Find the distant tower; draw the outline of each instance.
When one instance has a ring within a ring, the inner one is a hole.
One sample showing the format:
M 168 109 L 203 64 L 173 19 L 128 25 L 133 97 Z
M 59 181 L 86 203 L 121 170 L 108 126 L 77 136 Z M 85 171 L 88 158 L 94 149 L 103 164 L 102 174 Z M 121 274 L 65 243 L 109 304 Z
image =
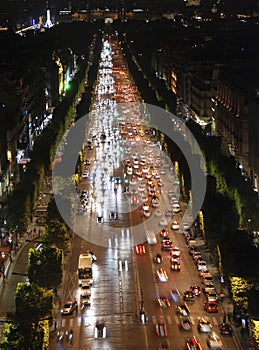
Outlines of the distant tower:
M 48 0 L 46 0 L 46 11 L 47 17 L 45 25 L 46 28 L 51 28 L 53 25 L 50 18 L 50 10 L 48 2 Z

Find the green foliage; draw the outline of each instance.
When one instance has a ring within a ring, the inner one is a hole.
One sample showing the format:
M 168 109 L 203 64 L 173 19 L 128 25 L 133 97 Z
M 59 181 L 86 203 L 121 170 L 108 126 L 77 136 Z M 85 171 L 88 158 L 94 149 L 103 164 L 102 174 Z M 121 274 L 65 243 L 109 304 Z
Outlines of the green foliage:
M 48 342 L 46 342 L 46 337 L 43 335 L 46 331 L 46 327 L 43 322 L 39 322 L 36 326 L 36 324 L 27 325 L 29 324 L 19 323 L 10 323 L 6 325 L 4 333 L 4 338 L 0 344 L 0 348 L 4 350 L 48 350 Z
M 69 238 L 68 229 L 64 222 L 58 219 L 51 219 L 46 225 L 46 230 L 45 234 L 41 237 L 43 242 L 48 245 L 55 244 L 59 249 L 64 250 L 66 249 L 66 242 Z
M 15 304 L 16 308 L 15 315 L 16 319 L 25 325 L 37 324 L 39 321 L 51 316 L 52 316 L 53 300 L 54 296 L 52 290 L 46 290 L 40 287 L 34 283 L 26 284 L 19 282 L 16 289 L 15 296 Z
M 56 290 L 60 284 L 62 280 L 63 266 L 63 251 L 52 245 L 43 244 L 41 248 L 37 250 L 32 248 L 29 251 L 28 257 L 29 259 L 27 270 L 29 279 L 31 283 L 35 283 L 40 286 L 48 289 L 52 289 Z

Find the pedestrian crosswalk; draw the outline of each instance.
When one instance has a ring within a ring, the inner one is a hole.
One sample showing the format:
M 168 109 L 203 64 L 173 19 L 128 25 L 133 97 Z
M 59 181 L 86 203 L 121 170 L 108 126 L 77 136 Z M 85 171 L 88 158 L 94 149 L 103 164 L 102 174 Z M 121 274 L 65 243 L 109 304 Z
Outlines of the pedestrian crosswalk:
M 89 324 L 89 322 L 94 325 L 97 319 L 101 319 L 105 322 L 109 324 L 117 325 L 121 324 L 124 325 L 137 324 L 139 320 L 138 316 L 136 314 L 120 315 L 111 315 L 95 316 L 97 317 L 91 316 L 90 318 L 86 315 L 82 315 L 81 319 L 80 317 L 81 322 Z M 164 323 L 169 326 L 180 325 L 180 319 L 178 315 L 148 315 L 148 323 L 154 325 L 158 323 Z M 68 318 L 62 317 L 61 322 L 61 326 L 65 327 L 72 327 L 74 322 L 79 322 L 74 318 Z M 205 318 L 214 326 L 218 326 L 221 321 L 214 316 L 206 316 Z M 191 322 L 192 322 L 193 326 L 197 325 L 199 320 L 202 317 L 190 315 L 189 317 Z

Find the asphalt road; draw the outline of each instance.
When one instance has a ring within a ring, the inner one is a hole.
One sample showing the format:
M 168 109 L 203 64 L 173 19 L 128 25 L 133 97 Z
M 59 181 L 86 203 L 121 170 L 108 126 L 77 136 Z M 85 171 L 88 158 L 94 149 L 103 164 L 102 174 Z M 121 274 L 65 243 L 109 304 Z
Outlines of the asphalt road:
M 170 271 L 169 252 L 162 252 L 164 259 L 163 265 L 168 273 L 169 278 L 167 282 L 159 282 L 156 277 L 157 266 L 153 262 L 154 252 L 160 252 L 160 236 L 156 245 L 145 245 L 147 254 L 139 255 L 135 253 L 133 237 L 134 227 L 143 221 L 141 236 L 145 234 L 145 230 L 149 224 L 149 220 L 143 220 L 142 210 L 131 206 L 131 196 L 123 194 L 123 183 L 116 184 L 109 180 L 110 175 L 120 176 L 122 183 L 125 171 L 123 160 L 128 157 L 132 157 L 129 148 L 136 153 L 143 152 L 149 147 L 141 141 L 138 146 L 122 141 L 118 132 L 114 110 L 115 104 L 111 98 L 113 89 L 117 92 L 116 102 L 123 102 L 133 98 L 131 92 L 135 89 L 125 67 L 116 38 L 113 43 L 113 50 L 116 54 L 116 58 L 113 62 L 113 67 L 109 65 L 109 50 L 104 53 L 102 66 L 106 68 L 105 74 L 100 72 L 97 88 L 90 129 L 86 136 L 99 134 L 104 130 L 111 133 L 104 143 L 93 142 L 93 149 L 85 151 L 84 158 L 90 160 L 90 177 L 81 179 L 80 190 L 87 189 L 91 198 L 85 214 L 76 216 L 75 225 L 75 232 L 79 232 L 81 237 L 74 235 L 67 260 L 66 271 L 61 298 L 61 305 L 66 299 L 76 298 L 80 303 L 80 287 L 78 286 L 77 269 L 78 255 L 88 249 L 92 249 L 97 257 L 93 267 L 93 285 L 91 289 L 91 305 L 71 316 L 62 317 L 57 314 L 57 327 L 63 334 L 66 330 L 73 329 L 73 341 L 57 341 L 55 331 L 52 335 L 50 349 L 109 349 L 119 350 L 143 349 L 156 350 L 161 342 L 155 331 L 155 325 L 159 322 L 165 323 L 169 331 L 168 339 L 171 349 L 180 350 L 185 349 L 185 339 L 193 334 L 200 340 L 203 349 L 207 349 L 206 341 L 207 335 L 197 333 L 198 317 L 206 316 L 213 325 L 214 330 L 218 333 L 218 326 L 222 321 L 222 310 L 217 314 L 208 315 L 203 309 L 204 294 L 188 305 L 191 312 L 190 317 L 194 329 L 189 333 L 180 329 L 178 316 L 173 301 L 169 309 L 161 309 L 156 301 L 158 296 L 170 296 L 171 288 L 177 288 L 182 292 L 189 289 L 191 284 L 201 284 L 197 270 L 188 252 L 182 233 L 172 231 L 169 224 L 170 236 L 174 244 L 182 249 L 181 264 L 181 272 Z M 163 210 L 169 206 L 168 190 L 174 188 L 175 183 L 168 165 L 165 161 L 163 165 L 166 169 L 163 179 L 165 185 L 161 190 L 161 206 Z M 94 327 L 97 321 L 103 321 L 107 328 L 107 339 L 94 339 Z M 231 337 L 223 339 L 224 349 L 237 350 L 235 342 Z M 138 315 L 141 304 L 149 316 L 146 324 L 141 324 Z M 129 114 L 123 109 L 120 117 L 130 123 L 137 120 L 135 111 L 134 118 L 130 119 Z M 152 215 L 152 227 L 157 234 L 160 229 L 159 220 Z M 115 223 L 109 219 L 109 210 L 115 210 L 119 215 Z M 103 223 L 97 223 L 97 216 L 103 216 Z M 109 72 L 113 68 L 114 86 Z M 176 215 L 176 219 L 180 222 L 180 217 Z M 104 44 L 109 49 L 109 43 Z M 135 196 L 141 195 L 136 191 Z

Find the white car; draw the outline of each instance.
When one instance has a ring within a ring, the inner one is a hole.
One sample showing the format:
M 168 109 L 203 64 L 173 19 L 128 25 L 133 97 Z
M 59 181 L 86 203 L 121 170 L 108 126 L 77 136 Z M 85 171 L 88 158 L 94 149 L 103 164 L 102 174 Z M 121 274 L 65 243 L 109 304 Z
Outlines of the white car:
M 208 269 L 206 261 L 200 260 L 199 260 L 197 264 L 197 270 L 199 271 L 206 270 Z
M 208 337 L 207 342 L 208 347 L 212 349 L 216 349 L 221 350 L 223 346 L 222 340 L 221 340 L 220 336 L 215 333 L 216 332 L 211 332 Z
M 81 288 L 81 292 L 80 294 L 82 298 L 84 298 L 91 295 L 91 287 L 90 283 L 88 283 L 84 282 L 84 284 L 83 282 Z
M 179 223 L 178 225 L 177 221 L 173 221 L 172 225 L 171 226 L 172 229 L 175 230 L 179 230 Z

